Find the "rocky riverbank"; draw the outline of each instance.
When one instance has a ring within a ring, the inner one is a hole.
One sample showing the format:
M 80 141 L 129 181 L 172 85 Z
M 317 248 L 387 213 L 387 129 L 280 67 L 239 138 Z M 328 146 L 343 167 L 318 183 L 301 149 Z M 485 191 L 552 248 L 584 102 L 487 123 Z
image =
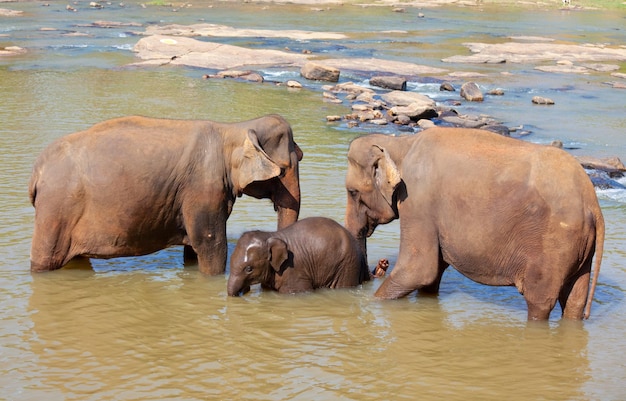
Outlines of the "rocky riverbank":
M 626 88 L 626 74 L 620 71 L 620 65 L 626 61 L 626 48 L 623 44 L 597 43 L 584 44 L 557 42 L 551 38 L 534 36 L 515 36 L 499 38 L 498 43 L 464 43 L 469 52 L 443 58 L 444 68 L 377 58 L 332 58 L 320 52 L 308 51 L 293 51 L 288 48 L 258 49 L 208 41 L 207 38 L 281 38 L 300 43 L 308 41 L 323 41 L 331 44 L 349 38 L 351 34 L 337 31 L 275 30 L 240 28 L 218 24 L 201 23 L 189 25 L 171 24 L 145 26 L 138 23 L 106 21 L 94 21 L 89 28 L 125 27 L 140 37 L 133 49 L 138 59 L 130 68 L 152 68 L 165 65 L 185 66 L 208 70 L 202 75 L 208 79 L 221 78 L 241 79 L 258 83 L 272 81 L 262 75 L 267 68 L 299 71 L 300 79 L 271 83 L 292 88 L 321 89 L 321 101 L 346 104 L 350 111 L 344 115 L 327 117 L 329 122 L 370 129 L 382 125 L 396 128 L 398 132 L 412 132 L 434 125 L 446 125 L 487 129 L 503 135 L 521 137 L 530 133 L 523 127 L 507 127 L 491 116 L 461 114 L 454 108 L 468 102 L 481 102 L 488 96 L 506 96 L 505 90 L 482 88 L 480 73 L 455 69 L 455 65 L 504 64 L 531 64 L 539 73 L 603 74 L 610 77 L 605 83 L 617 91 Z M 332 12 L 333 7 L 355 6 L 362 7 L 387 7 L 400 14 L 410 7 L 425 7 L 447 5 L 483 7 L 483 3 L 476 1 L 431 0 L 398 4 L 387 1 L 377 1 L 369 4 L 320 0 L 288 1 L 312 7 L 326 6 L 316 10 Z M 452 93 L 444 105 L 424 95 L 406 91 L 407 82 L 422 82 L 426 81 L 441 84 L 440 89 Z M 620 163 L 596 162 L 586 164 L 614 176 L 625 170 Z M 11 56 L 29 51 L 18 46 L 0 47 L 0 56 Z M 536 96 L 528 100 L 541 107 L 549 107 L 555 103 L 552 99 Z M 0 11 L 2 18 L 20 18 L 23 13 L 13 10 Z M 80 12 L 82 7 L 94 7 L 91 2 L 74 2 L 74 11 Z M 359 76 L 367 85 L 346 82 L 346 76 Z M 117 4 L 94 2 L 103 7 L 124 7 Z M 64 32 L 63 35 L 81 35 L 79 25 L 76 32 Z M 540 6 L 555 7 L 554 3 L 535 3 Z M 185 2 L 177 7 L 196 7 Z M 328 85 L 320 85 L 319 81 L 328 81 Z

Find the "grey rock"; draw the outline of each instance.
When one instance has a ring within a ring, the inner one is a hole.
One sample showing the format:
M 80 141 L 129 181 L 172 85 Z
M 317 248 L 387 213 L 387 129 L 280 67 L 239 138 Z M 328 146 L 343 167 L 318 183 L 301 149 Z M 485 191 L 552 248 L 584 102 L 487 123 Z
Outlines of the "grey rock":
M 340 74 L 340 70 L 336 68 L 323 65 L 318 63 L 312 62 L 307 62 L 301 69 L 300 73 L 304 78 L 312 80 L 321 81 L 338 82 Z
M 483 101 L 484 99 L 483 93 L 475 82 L 467 82 L 462 85 L 460 93 L 460 96 L 464 98 L 469 101 Z
M 425 118 L 433 118 L 437 116 L 437 112 L 431 105 L 423 103 L 418 102 L 414 102 L 406 106 L 395 106 L 389 109 L 389 114 L 397 116 L 400 115 L 405 115 L 409 117 L 413 120 L 417 120 Z
M 443 82 L 440 86 L 440 91 L 448 91 L 453 92 L 456 90 L 453 85 L 449 82 Z
M 369 79 L 370 86 L 371 85 L 387 89 L 395 90 L 406 91 L 407 80 L 403 77 L 399 76 L 375 76 Z
M 436 108 L 436 104 L 434 100 L 433 100 L 427 96 L 415 92 L 397 91 L 392 91 L 381 95 L 382 100 L 391 105 L 396 106 L 407 106 L 414 103 L 418 103 L 430 106 L 434 109 Z
M 482 125 L 481 129 L 493 132 L 503 136 L 510 136 L 510 132 L 508 128 L 508 127 L 505 126 L 500 124 L 488 124 L 483 126 Z

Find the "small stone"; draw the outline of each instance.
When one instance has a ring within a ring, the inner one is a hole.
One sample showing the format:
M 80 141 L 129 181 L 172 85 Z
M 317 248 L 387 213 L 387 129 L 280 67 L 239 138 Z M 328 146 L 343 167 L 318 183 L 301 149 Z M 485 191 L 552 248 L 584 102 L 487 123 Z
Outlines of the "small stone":
M 503 96 L 504 94 L 504 90 L 500 88 L 495 88 L 497 89 L 493 89 L 488 92 L 488 95 L 497 96 Z
M 455 90 L 454 86 L 449 82 L 443 82 L 440 86 L 439 90 L 442 91 L 447 91 L 454 92 Z
M 559 148 L 563 148 L 563 142 L 560 140 L 554 140 L 550 143 L 550 147 L 551 146 Z
M 556 103 L 551 99 L 539 96 L 534 96 L 532 99 L 532 103 L 542 105 L 553 105 Z
M 341 116 L 335 115 L 330 115 L 326 117 L 327 121 L 330 122 L 340 121 L 342 118 Z
M 302 88 L 302 84 L 300 82 L 293 80 L 288 80 L 286 83 L 287 86 L 291 88 Z
M 368 121 L 376 119 L 375 118 L 375 116 L 373 112 L 371 111 L 363 111 L 365 112 L 359 113 L 359 121 L 364 122 Z
M 398 124 L 403 125 L 409 125 L 412 121 L 410 117 L 406 115 L 398 115 L 396 120 L 394 121 Z M 421 119 L 420 121 L 422 121 Z
M 367 104 L 355 104 L 350 108 L 355 111 L 362 111 L 360 112 L 366 111 L 370 111 L 372 108 Z
M 425 129 L 431 128 L 436 126 L 435 123 L 430 120 L 426 119 L 422 119 L 418 120 L 417 124 L 420 128 Z

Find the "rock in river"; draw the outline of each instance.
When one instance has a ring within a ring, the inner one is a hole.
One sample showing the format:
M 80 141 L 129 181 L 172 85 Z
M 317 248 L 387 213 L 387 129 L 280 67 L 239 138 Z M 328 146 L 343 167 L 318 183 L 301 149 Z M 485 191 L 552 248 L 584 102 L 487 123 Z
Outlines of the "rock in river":
M 469 101 L 483 101 L 484 99 L 483 93 L 475 82 L 468 82 L 463 84 L 461 88 L 460 95 L 464 98 Z
M 327 66 L 319 63 L 313 62 L 307 62 L 301 69 L 300 73 L 304 78 L 312 80 L 321 81 L 338 82 L 340 74 L 340 70 L 336 68 Z

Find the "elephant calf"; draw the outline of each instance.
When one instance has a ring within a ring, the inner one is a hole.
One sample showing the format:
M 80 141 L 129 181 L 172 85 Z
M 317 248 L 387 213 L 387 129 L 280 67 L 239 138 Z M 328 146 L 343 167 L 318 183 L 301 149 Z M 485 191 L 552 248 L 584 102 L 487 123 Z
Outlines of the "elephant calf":
M 249 290 L 250 285 L 261 283 L 263 287 L 275 290 L 281 293 L 293 293 L 309 291 L 318 288 L 336 288 L 356 286 L 370 279 L 366 259 L 354 237 L 338 223 L 330 219 L 321 217 L 311 217 L 299 221 L 288 227 L 275 232 L 251 231 L 244 233 L 238 241 L 230 261 L 230 276 L 228 282 L 228 294 L 233 297 Z

